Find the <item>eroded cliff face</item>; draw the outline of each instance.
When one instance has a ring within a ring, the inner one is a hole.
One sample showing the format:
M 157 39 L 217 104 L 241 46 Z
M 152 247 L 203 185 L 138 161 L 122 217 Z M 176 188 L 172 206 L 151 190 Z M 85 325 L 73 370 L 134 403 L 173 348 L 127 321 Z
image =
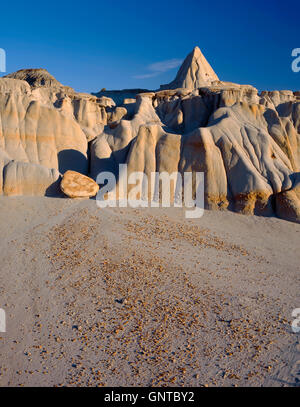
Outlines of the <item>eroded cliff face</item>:
M 259 96 L 254 88 L 220 84 L 218 88 L 212 87 L 189 92 L 183 89 L 137 95 L 136 112 L 131 120 L 122 120 L 112 128 L 108 126 L 91 144 L 91 175 L 95 178 L 99 172 L 108 168 L 116 172 L 119 163 L 127 163 L 129 172 L 138 171 L 146 173 L 150 177 L 151 172 L 205 172 L 205 203 L 207 208 L 214 209 L 230 208 L 239 212 L 250 214 L 269 215 L 276 212 L 282 216 L 299 222 L 298 173 L 300 164 L 299 147 L 299 96 L 291 93 L 282 92 Z
M 43 73 L 35 71 L 31 74 L 22 69 L 20 76 L 24 77 L 26 72 L 32 87 L 26 81 L 10 77 L 0 79 L 0 193 L 7 195 L 42 195 L 56 191 L 51 186 L 58 180 L 59 174 L 71 169 L 86 174 L 88 173 L 88 142 L 101 133 L 107 123 L 107 117 L 106 108 L 114 105 L 113 101 L 107 98 L 99 99 L 91 95 L 76 93 L 71 89 L 49 79 L 47 74 L 44 80 L 39 76 Z M 34 74 L 38 74 L 38 80 L 33 79 Z M 37 86 L 41 83 L 46 83 L 42 86 Z
M 300 92 L 283 91 L 258 93 L 252 86 L 223 82 L 211 76 L 208 82 L 199 87 L 197 81 L 189 87 L 137 94 L 136 99 L 126 99 L 118 108 L 110 98 L 77 93 L 73 90 L 58 83 L 43 81 L 39 74 L 38 79 L 29 84 L 22 70 L 22 80 L 14 77 L 0 79 L 0 191 L 6 195 L 27 194 L 53 194 L 60 175 L 69 169 L 90 175 L 95 180 L 100 171 L 112 171 L 118 177 L 118 165 L 127 163 L 129 174 L 134 171 L 144 172 L 150 177 L 151 172 L 205 172 L 205 206 L 210 209 L 220 210 L 228 208 L 242 213 L 265 215 L 276 214 L 284 219 L 300 222 Z M 183 78 L 183 71 L 190 77 L 190 71 L 185 62 L 178 77 Z M 205 73 L 208 68 L 200 66 L 200 73 Z M 199 70 L 198 66 L 190 68 Z

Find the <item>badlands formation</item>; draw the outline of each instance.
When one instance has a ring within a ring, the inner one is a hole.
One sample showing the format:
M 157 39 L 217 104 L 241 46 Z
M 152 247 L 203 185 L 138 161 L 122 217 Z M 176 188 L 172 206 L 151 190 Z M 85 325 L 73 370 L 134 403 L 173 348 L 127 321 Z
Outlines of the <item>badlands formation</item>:
M 160 90 L 151 92 L 127 91 L 110 93 L 118 96 L 113 99 L 106 96 L 111 92 L 95 94 L 76 93 L 72 88 L 62 85 L 44 69 L 21 70 L 0 79 L 0 195 L 54 195 L 58 193 L 62 175 L 69 170 L 87 175 L 95 180 L 100 171 L 112 171 L 118 176 L 118 164 L 128 164 L 128 172 L 141 171 L 150 176 L 150 172 L 205 172 L 205 206 L 209 209 L 221 210 L 228 209 L 247 214 L 276 215 L 284 219 L 300 223 L 300 91 L 264 91 L 259 94 L 255 87 L 220 81 L 197 46 L 187 57 L 173 82 L 167 85 L 162 85 Z M 98 191 L 94 184 L 88 184 L 93 190 Z

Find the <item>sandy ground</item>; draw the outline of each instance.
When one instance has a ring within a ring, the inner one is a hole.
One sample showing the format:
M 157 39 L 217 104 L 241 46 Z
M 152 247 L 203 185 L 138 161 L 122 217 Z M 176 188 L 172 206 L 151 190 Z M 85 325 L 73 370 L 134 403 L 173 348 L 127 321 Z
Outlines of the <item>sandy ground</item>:
M 0 203 L 0 226 L 1 230 L 0 307 L 5 310 L 7 322 L 6 333 L 0 333 L 0 386 L 298 386 L 300 382 L 300 354 L 299 335 L 291 332 L 292 310 L 300 307 L 299 241 L 300 225 L 273 218 L 249 217 L 228 212 L 206 212 L 200 220 L 185 220 L 183 209 L 98 209 L 94 200 L 83 201 L 55 198 L 1 198 Z

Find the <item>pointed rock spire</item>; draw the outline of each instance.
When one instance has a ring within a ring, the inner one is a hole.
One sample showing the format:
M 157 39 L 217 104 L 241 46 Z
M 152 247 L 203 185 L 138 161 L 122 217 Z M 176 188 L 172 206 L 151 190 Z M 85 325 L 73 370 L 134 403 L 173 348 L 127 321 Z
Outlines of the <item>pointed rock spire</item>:
M 169 84 L 165 85 L 161 85 L 161 89 L 171 89 L 182 88 L 195 89 L 201 87 L 210 85 L 214 81 L 220 80 L 202 53 L 199 47 L 196 46 L 190 54 L 186 58 L 180 68 L 174 81 Z

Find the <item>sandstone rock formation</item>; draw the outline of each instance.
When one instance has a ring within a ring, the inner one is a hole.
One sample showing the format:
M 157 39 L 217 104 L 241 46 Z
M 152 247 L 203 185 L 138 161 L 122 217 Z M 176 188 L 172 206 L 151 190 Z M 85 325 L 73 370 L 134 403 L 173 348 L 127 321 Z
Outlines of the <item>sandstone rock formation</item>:
M 45 69 L 39 68 L 41 69 L 23 69 L 13 73 L 6 75 L 5 78 L 9 78 L 23 80 L 27 82 L 32 88 L 37 88 L 43 86 L 47 87 L 60 88 L 65 87 L 58 81 Z M 71 90 L 72 92 L 72 88 L 68 88 Z
M 42 196 L 47 195 L 52 195 L 58 192 L 59 171 L 55 169 L 49 169 L 44 166 L 37 164 L 23 162 L 11 161 L 4 167 L 3 174 L 3 189 L 4 195 L 10 196 L 25 195 L 31 195 L 33 196 L 38 195 Z
M 151 172 L 201 172 L 205 172 L 205 206 L 211 209 L 223 209 L 227 208 L 248 214 L 271 215 L 275 213 L 288 220 L 300 221 L 299 212 L 300 202 L 294 186 L 295 175 L 299 171 L 300 161 L 299 117 L 300 113 L 299 94 L 290 91 L 262 92 L 261 96 L 253 86 L 220 81 L 204 62 L 197 64 L 194 59 L 203 59 L 199 49 L 195 49 L 184 62 L 175 80 L 163 90 L 138 94 L 135 105 L 129 121 L 126 117 L 108 128 L 91 143 L 91 174 L 95 179 L 99 172 L 109 169 L 117 174 L 119 163 L 127 163 L 129 172 L 138 171 L 146 173 L 149 177 Z
M 300 166 L 300 93 L 289 91 L 265 91 L 259 94 L 253 86 L 220 81 L 197 47 L 193 52 L 187 57 L 173 82 L 160 90 L 152 92 L 119 91 L 115 102 L 107 96 L 111 93 L 92 95 L 78 93 L 60 84 L 41 71 L 26 72 L 22 71 L 0 80 L 0 169 L 0 191 L 7 195 L 16 194 L 49 194 L 57 184 L 59 175 L 71 170 L 90 176 L 95 180 L 100 171 L 112 171 L 118 177 L 118 165 L 127 163 L 129 172 L 140 171 L 149 175 L 153 172 L 205 172 L 205 206 L 211 209 L 229 209 L 248 214 L 277 215 L 288 220 L 300 222 L 299 170 Z
M 117 106 L 121 106 L 127 98 L 128 99 L 135 99 L 137 94 L 143 93 L 149 91 L 146 89 L 125 89 L 123 90 L 102 90 L 97 93 L 91 93 L 98 98 L 106 97 L 112 99 L 113 99 Z
M 107 123 L 107 115 L 106 108 L 116 105 L 110 98 L 98 98 L 89 94 L 77 93 L 71 88 L 63 86 L 45 70 L 37 70 L 23 70 L 0 79 L 0 194 L 11 195 L 44 195 L 57 190 L 51 185 L 56 185 L 60 174 L 70 169 L 78 171 L 84 174 L 88 174 L 88 142 L 103 132 L 104 127 Z
M 161 85 L 161 89 L 174 89 L 181 88 L 196 89 L 205 86 L 209 86 L 212 82 L 220 80 L 202 53 L 200 49 L 196 46 L 190 54 L 186 58 L 179 70 L 177 75 L 174 81 L 169 84 L 165 85 Z
M 63 176 L 60 186 L 63 193 L 71 198 L 89 198 L 94 196 L 98 193 L 99 187 L 95 181 L 88 177 L 84 175 L 74 171 L 68 170 Z
M 272 214 L 276 203 L 274 199 L 276 195 L 293 188 L 293 173 L 299 168 L 299 136 L 295 137 L 296 131 L 292 116 L 289 121 L 290 133 L 286 131 L 287 126 L 283 125 L 274 105 L 272 110 L 264 106 L 264 100 L 260 100 L 253 88 L 237 88 L 218 92 L 205 89 L 197 96 L 183 96 L 181 91 L 163 95 L 159 92 L 138 95 L 135 115 L 131 121 L 122 120 L 115 129 L 108 128 L 91 143 L 91 173 L 94 178 L 99 172 L 108 169 L 117 173 L 118 163 L 127 163 L 129 171 L 141 171 L 150 176 L 150 172 L 205 172 L 205 206 L 212 209 L 223 209 L 229 207 L 242 213 L 266 215 Z M 280 147 L 272 135 L 276 135 L 276 130 L 285 137 Z M 261 103 L 249 103 L 253 99 Z M 292 141 L 294 148 L 288 148 Z M 189 118 L 186 123 L 182 117 Z M 297 105 L 298 101 L 294 100 L 293 104 Z M 270 135 L 269 129 L 273 129 Z

